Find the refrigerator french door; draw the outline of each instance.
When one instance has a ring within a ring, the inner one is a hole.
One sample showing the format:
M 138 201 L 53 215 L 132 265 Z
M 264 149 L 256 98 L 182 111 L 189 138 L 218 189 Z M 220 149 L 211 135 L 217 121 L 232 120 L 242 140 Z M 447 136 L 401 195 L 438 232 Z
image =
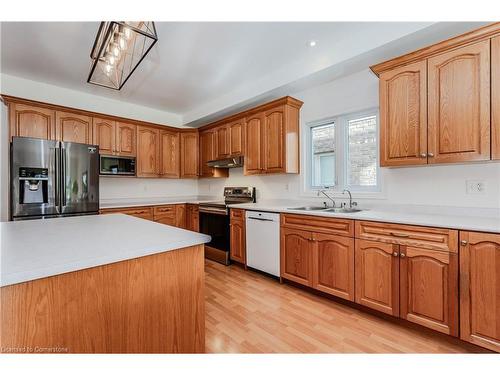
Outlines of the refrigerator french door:
M 99 207 L 99 169 L 98 146 L 21 137 L 14 137 L 11 146 L 11 219 L 18 220 L 63 216 L 94 214 L 98 213 Z

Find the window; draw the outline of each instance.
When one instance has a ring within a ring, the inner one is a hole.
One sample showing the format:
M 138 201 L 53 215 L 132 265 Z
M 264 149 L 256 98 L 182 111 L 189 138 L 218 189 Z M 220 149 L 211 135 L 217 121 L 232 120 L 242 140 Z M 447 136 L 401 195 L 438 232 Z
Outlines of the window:
M 306 164 L 311 166 L 310 171 L 306 171 L 307 185 L 311 191 L 323 188 L 328 188 L 342 191 L 345 188 L 354 191 L 379 191 L 378 142 L 378 114 L 376 110 L 339 116 L 320 123 L 309 125 L 309 148 L 308 154 L 309 160 Z

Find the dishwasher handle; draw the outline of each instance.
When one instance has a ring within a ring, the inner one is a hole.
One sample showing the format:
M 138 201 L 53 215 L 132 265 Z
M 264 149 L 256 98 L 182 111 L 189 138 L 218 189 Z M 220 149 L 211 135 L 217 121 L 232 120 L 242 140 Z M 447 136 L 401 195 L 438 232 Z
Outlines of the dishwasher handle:
M 247 219 L 262 221 L 267 221 L 274 222 L 274 220 L 270 219 L 263 218 L 251 217 L 247 217 Z

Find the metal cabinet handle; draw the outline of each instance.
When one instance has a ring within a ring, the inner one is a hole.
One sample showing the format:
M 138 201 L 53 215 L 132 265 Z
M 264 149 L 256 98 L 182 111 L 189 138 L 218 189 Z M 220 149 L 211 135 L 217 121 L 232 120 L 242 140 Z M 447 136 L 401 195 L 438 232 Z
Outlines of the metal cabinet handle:
M 407 255 L 405 253 L 401 253 L 400 256 L 402 258 L 403 258 Z
M 460 244 L 461 242 L 461 246 L 465 246 L 469 243 L 465 240 L 461 240 Z
M 434 154 L 431 152 L 429 152 L 428 155 L 430 157 L 434 157 Z
M 422 153 L 421 152 L 420 157 L 423 158 L 427 157 L 427 154 L 426 153 Z
M 394 251 L 392 255 L 395 257 L 396 257 L 400 254 L 398 252 Z
M 410 235 L 402 233 L 394 232 L 389 233 L 393 236 L 402 238 L 406 238 L 410 237 Z

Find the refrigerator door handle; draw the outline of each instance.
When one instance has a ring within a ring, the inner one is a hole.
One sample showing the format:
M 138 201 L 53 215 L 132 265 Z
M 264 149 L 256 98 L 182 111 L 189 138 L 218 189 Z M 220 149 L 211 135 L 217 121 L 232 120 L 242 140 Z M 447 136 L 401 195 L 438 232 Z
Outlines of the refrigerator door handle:
M 62 205 L 63 207 L 67 205 L 65 185 L 66 183 L 66 152 L 64 148 L 61 148 L 61 159 L 62 163 L 61 172 L 61 185 Z
M 54 183 L 55 200 L 55 204 L 59 212 L 60 208 L 60 190 L 61 184 L 59 171 L 60 155 L 60 150 L 57 146 L 55 149 L 54 147 L 54 156 L 55 154 L 54 162 L 55 184 Z

